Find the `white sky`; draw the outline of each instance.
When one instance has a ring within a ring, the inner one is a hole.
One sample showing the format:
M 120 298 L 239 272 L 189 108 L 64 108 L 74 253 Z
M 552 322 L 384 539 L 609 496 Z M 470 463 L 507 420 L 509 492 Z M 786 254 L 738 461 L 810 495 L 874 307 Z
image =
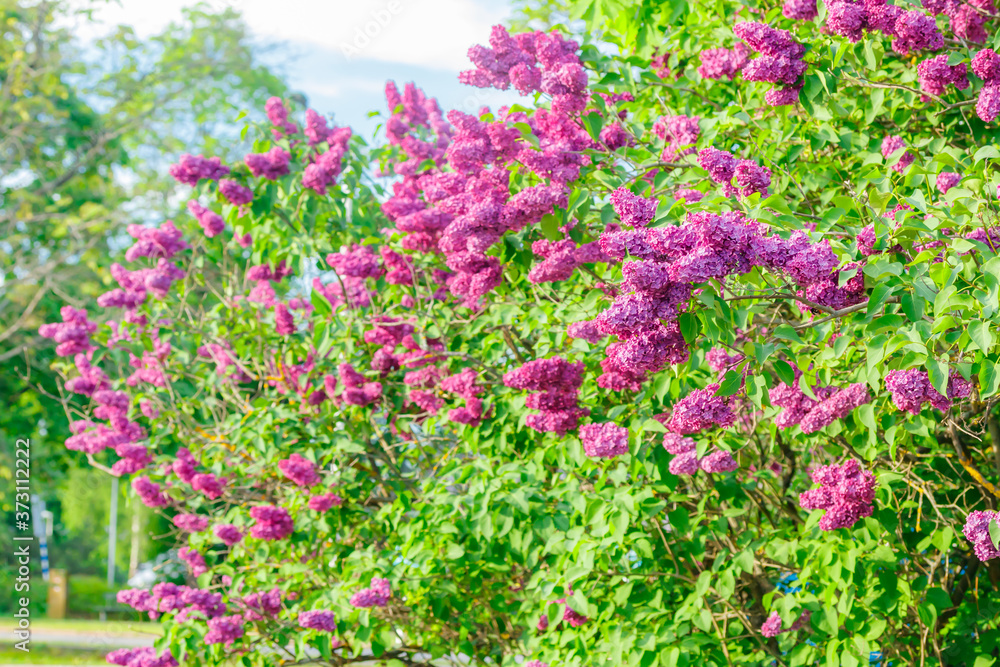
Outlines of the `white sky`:
M 337 52 L 351 59 L 375 60 L 457 72 L 471 67 L 465 54 L 472 44 L 487 42 L 491 25 L 502 22 L 508 13 L 508 2 L 504 0 L 280 0 L 207 0 L 206 4 L 216 8 L 231 6 L 241 11 L 252 31 L 260 37 L 287 41 L 296 45 L 310 45 Z M 194 0 L 111 0 L 95 13 L 95 17 L 109 25 L 131 24 L 141 36 L 160 31 L 169 21 L 180 18 L 180 8 L 194 4 Z M 78 6 L 89 4 L 86 0 L 71 0 L 71 4 Z

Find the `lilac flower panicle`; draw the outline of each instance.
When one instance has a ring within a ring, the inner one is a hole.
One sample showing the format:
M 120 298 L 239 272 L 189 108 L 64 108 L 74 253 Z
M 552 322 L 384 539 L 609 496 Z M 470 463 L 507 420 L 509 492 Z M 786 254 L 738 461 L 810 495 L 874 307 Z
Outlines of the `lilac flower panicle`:
M 827 510 L 818 525 L 823 530 L 829 531 L 853 526 L 859 519 L 872 515 L 875 490 L 877 485 L 874 475 L 863 469 L 858 461 L 851 459 L 840 465 L 821 466 L 812 472 L 811 477 L 815 483 L 820 484 L 820 488 L 808 490 L 800 494 L 800 505 L 807 510 Z
M 594 458 L 612 458 L 628 452 L 628 429 L 610 422 L 599 424 L 587 424 L 580 427 L 580 438 L 587 456 Z
M 694 390 L 675 404 L 670 419 L 666 425 L 669 431 L 682 435 L 691 434 L 716 425 L 726 428 L 735 423 L 736 418 L 728 404 L 726 397 L 714 396 L 719 387 L 719 384 L 712 384 L 704 389 Z
M 249 514 L 256 522 L 251 528 L 250 533 L 252 537 L 269 541 L 284 539 L 291 535 L 294 530 L 294 523 L 287 510 L 279 506 L 269 505 L 260 505 L 251 508 Z
M 610 198 L 610 202 L 624 225 L 635 227 L 646 227 L 653 219 L 657 206 L 657 200 L 644 198 L 634 194 L 623 186 L 614 191 Z
M 785 0 L 782 13 L 787 19 L 796 20 L 808 21 L 817 17 L 818 13 L 816 0 Z
M 780 616 L 777 612 L 771 612 L 771 613 L 761 627 L 761 634 L 765 637 L 770 638 L 775 637 L 782 632 L 782 622 Z
M 307 488 L 319 483 L 320 477 L 316 471 L 316 465 L 307 459 L 294 452 L 288 459 L 284 459 L 278 462 L 278 467 L 284 476 L 300 487 Z
M 208 526 L 209 522 L 209 518 L 205 516 L 194 514 L 186 513 L 176 515 L 172 520 L 175 526 L 181 530 L 187 532 L 203 532 Z
M 888 160 L 892 155 L 901 149 L 905 149 L 907 146 L 903 138 L 897 135 L 887 135 L 884 139 L 881 145 L 881 153 L 883 157 Z M 908 152 L 904 152 L 892 169 L 898 173 L 904 173 L 906 170 L 915 159 L 914 155 Z
M 213 529 L 215 536 L 228 546 L 232 546 L 241 541 L 244 535 L 242 531 L 233 524 L 221 524 L 215 526 Z
M 334 612 L 326 610 L 308 610 L 310 611 L 301 612 L 298 617 L 298 623 L 302 628 L 314 629 L 328 632 L 332 632 L 336 630 L 336 624 Z
M 183 154 L 178 162 L 170 167 L 168 171 L 178 182 L 192 186 L 196 185 L 201 179 L 216 180 L 229 173 L 230 169 L 222 164 L 219 157 L 205 158 L 201 156 L 193 156 L 189 154 Z
M 962 175 L 958 173 L 948 172 L 942 172 L 937 175 L 935 182 L 936 189 L 942 194 L 945 194 L 952 188 L 957 186 L 962 181 Z
M 350 598 L 350 604 L 357 608 L 385 607 L 391 597 L 391 589 L 388 580 L 383 578 L 376 577 L 372 579 L 370 587 L 359 590 Z
M 918 77 L 920 88 L 924 93 L 939 96 L 944 94 L 948 85 L 953 85 L 958 90 L 963 90 L 969 87 L 966 64 L 962 63 L 952 66 L 948 64 L 948 57 L 946 53 L 923 61 L 918 64 Z
M 993 546 L 989 533 L 989 522 L 1000 520 L 1000 515 L 996 512 L 987 510 L 985 511 L 974 511 L 969 514 L 963 529 L 963 535 L 972 544 L 975 555 L 982 563 L 995 558 L 1000 558 L 1000 550 Z
M 708 473 L 722 473 L 735 471 L 739 466 L 729 451 L 721 450 L 716 450 L 700 460 L 699 464 L 702 470 Z
M 671 454 L 676 455 L 685 454 L 696 450 L 696 443 L 693 439 L 669 432 L 664 435 L 662 443 L 664 448 Z
M 934 18 L 918 10 L 903 12 L 896 20 L 894 30 L 896 38 L 892 42 L 893 50 L 903 55 L 908 55 L 912 52 L 926 50 L 938 50 L 944 47 L 943 36 L 937 28 Z

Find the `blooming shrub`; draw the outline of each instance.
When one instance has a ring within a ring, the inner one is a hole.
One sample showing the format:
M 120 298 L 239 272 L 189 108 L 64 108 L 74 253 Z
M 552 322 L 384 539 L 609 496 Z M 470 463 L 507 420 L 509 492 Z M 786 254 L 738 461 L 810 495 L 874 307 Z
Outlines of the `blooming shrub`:
M 1000 601 L 991 577 L 1000 464 L 996 462 L 1000 266 L 997 204 L 1000 61 L 985 42 L 996 33 L 993 4 L 926 2 L 924 7 L 848 2 L 814 3 L 789 0 L 783 7 L 642 3 L 613 17 L 588 9 L 586 39 L 559 30 L 513 34 L 497 25 L 487 45 L 473 46 L 463 83 L 521 92 L 525 104 L 470 114 L 443 110 L 415 84 L 386 86 L 385 142 L 372 145 L 317 113 L 272 99 L 243 164 L 185 155 L 169 173 L 192 189 L 188 214 L 154 229 L 136 228 L 106 294 L 40 328 L 62 357 L 74 434 L 65 444 L 131 484 L 140 501 L 171 517 L 189 574 L 187 585 L 123 591 L 119 600 L 169 627 L 157 650 L 117 651 L 113 664 L 286 664 L 317 659 L 336 665 L 373 658 L 402 665 L 445 656 L 482 665 L 859 665 L 879 652 L 886 664 L 974 664 L 1000 640 L 988 607 Z

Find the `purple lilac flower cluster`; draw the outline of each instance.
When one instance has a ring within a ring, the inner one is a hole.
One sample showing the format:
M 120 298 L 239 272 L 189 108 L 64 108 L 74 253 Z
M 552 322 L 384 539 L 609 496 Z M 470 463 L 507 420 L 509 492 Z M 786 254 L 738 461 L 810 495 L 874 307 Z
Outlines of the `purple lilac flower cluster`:
M 785 0 L 782 12 L 783 16 L 792 20 L 809 21 L 814 19 L 818 15 L 817 4 L 816 0 Z
M 301 612 L 298 617 L 298 623 L 302 628 L 314 629 L 327 632 L 332 632 L 336 630 L 336 623 L 334 613 L 328 610 L 308 610 L 310 611 Z
M 974 74 L 983 80 L 984 84 L 979 93 L 976 109 L 978 116 L 985 122 L 993 122 L 1000 114 L 1000 56 L 992 49 L 985 49 L 980 51 L 972 58 L 971 65 Z
M 151 619 L 155 619 L 164 613 L 178 611 L 177 619 L 179 623 L 192 614 L 198 614 L 205 618 L 211 619 L 225 614 L 227 607 L 222 601 L 222 594 L 167 582 L 154 585 L 151 590 L 139 589 L 126 589 L 118 592 L 116 598 L 119 603 L 124 604 L 138 611 L 148 613 Z
M 168 171 L 171 176 L 179 182 L 186 185 L 195 186 L 201 179 L 216 180 L 228 174 L 230 169 L 222 164 L 219 157 L 205 158 L 201 156 L 193 156 L 189 154 L 182 154 L 177 164 L 172 164 Z
M 250 515 L 256 522 L 250 532 L 251 536 L 260 539 L 271 541 L 287 538 L 294 530 L 294 522 L 286 509 L 280 506 L 268 505 L 260 505 L 250 509 Z
M 661 161 L 670 162 L 684 155 L 692 154 L 696 152 L 694 145 L 697 141 L 700 132 L 699 117 L 689 117 L 685 115 L 662 116 L 653 126 L 653 133 L 666 143 L 661 155 Z
M 254 621 L 261 620 L 268 617 L 272 618 L 278 615 L 282 608 L 282 604 L 281 589 L 274 586 L 271 590 L 263 593 L 259 592 L 254 592 L 243 596 L 239 603 L 245 608 L 243 615 L 247 621 Z
M 903 138 L 897 135 L 887 135 L 883 140 L 881 146 L 881 155 L 887 160 L 896 152 L 907 148 L 907 144 Z M 904 152 L 895 164 L 891 168 L 898 173 L 903 174 L 916 158 L 912 153 Z
M 994 0 L 922 0 L 922 6 L 934 15 L 943 14 L 949 17 L 951 30 L 957 38 L 968 42 L 979 43 L 985 42 L 988 37 L 985 27 L 985 23 L 991 16 L 996 14 L 996 8 Z
M 962 63 L 953 66 L 948 64 L 948 55 L 944 54 L 922 61 L 918 65 L 918 77 L 920 88 L 923 92 L 932 95 L 939 96 L 944 94 L 948 85 L 953 85 L 958 90 L 963 90 L 969 87 L 966 64 Z M 925 94 L 924 99 L 929 99 Z
M 223 644 L 228 646 L 244 635 L 245 631 L 243 617 L 239 615 L 231 615 L 213 618 L 208 620 L 208 631 L 205 635 L 203 640 L 207 645 L 216 644 Z
M 839 466 L 831 465 L 819 467 L 811 473 L 811 478 L 820 488 L 807 490 L 801 493 L 799 498 L 801 507 L 807 510 L 826 510 L 818 525 L 822 530 L 829 531 L 853 526 L 859 519 L 873 515 L 873 504 L 877 483 L 873 475 L 863 469 L 857 460 L 851 459 Z
M 784 629 L 780 615 L 776 612 L 771 613 L 761 627 L 761 633 L 764 637 L 771 638 L 787 632 L 794 632 L 807 625 L 810 622 L 812 611 L 804 610 L 789 629 Z
M 710 147 L 698 152 L 698 165 L 707 171 L 714 182 L 722 184 L 725 196 L 730 197 L 736 196 L 747 197 L 754 193 L 759 193 L 762 197 L 766 197 L 771 183 L 771 171 L 751 160 L 739 160 L 731 153 Z M 732 183 L 736 178 L 736 188 Z
M 991 521 L 1000 521 L 1000 514 L 994 511 L 987 510 L 985 511 L 974 511 L 969 514 L 963 529 L 964 536 L 973 546 L 976 557 L 983 562 L 1000 557 L 1000 551 L 994 546 L 989 534 L 989 525 Z
M 148 507 L 160 507 L 165 506 L 169 503 L 169 499 L 162 493 L 160 485 L 152 481 L 146 476 L 133 477 L 132 484 L 133 489 L 139 497 L 142 503 Z
M 240 542 L 244 536 L 244 532 L 232 524 L 221 524 L 215 526 L 213 529 L 215 536 L 228 546 L 232 546 Z
M 547 359 L 536 359 L 502 376 L 504 385 L 511 388 L 536 392 L 528 395 L 526 402 L 526 407 L 539 412 L 528 415 L 526 422 L 529 427 L 540 432 L 552 432 L 562 435 L 576 428 L 581 417 L 588 415 L 590 411 L 577 405 L 577 397 L 581 385 L 584 368 L 583 362 L 570 363 L 559 357 Z
M 973 383 L 963 377 L 956 371 L 952 370 L 949 377 L 947 396 L 941 395 L 932 385 L 927 371 L 916 369 L 890 371 L 885 377 L 886 388 L 891 392 L 894 405 L 899 409 L 914 414 L 919 414 L 924 403 L 930 403 L 934 408 L 947 413 L 955 399 L 967 398 L 972 393 Z
M 612 458 L 628 452 L 628 428 L 616 425 L 612 422 L 598 423 L 586 424 L 580 427 L 579 434 L 586 456 L 594 458 Z
M 528 280 L 536 284 L 563 281 L 571 277 L 577 267 L 588 263 L 607 262 L 611 260 L 605 255 L 596 242 L 581 245 L 577 246 L 575 242 L 567 238 L 555 242 L 544 239 L 536 241 L 532 244 L 532 252 L 544 259 L 529 270 Z
M 783 409 L 774 420 L 778 427 L 784 429 L 799 425 L 804 433 L 813 433 L 846 416 L 855 409 L 872 401 L 865 384 L 861 383 L 850 384 L 843 388 L 829 387 L 813 387 L 814 399 L 807 396 L 799 389 L 799 379 L 797 378 L 791 386 L 780 382 L 771 393 L 772 404 Z
M 735 423 L 736 417 L 729 404 L 728 397 L 714 395 L 719 390 L 719 384 L 712 384 L 703 389 L 694 390 L 675 404 L 669 420 L 665 425 L 671 433 L 682 435 L 691 434 L 715 426 L 726 428 Z
M 178 667 L 178 663 L 169 650 L 164 651 L 161 655 L 157 655 L 156 649 L 152 647 L 142 647 L 133 649 L 125 648 L 115 650 L 106 655 L 106 661 L 110 664 L 125 667 Z
M 765 102 L 771 106 L 779 106 L 792 104 L 797 100 L 799 91 L 803 87 L 802 76 L 808 67 L 802 58 L 805 53 L 805 47 L 794 40 L 792 35 L 788 31 L 772 28 L 762 23 L 745 22 L 734 25 L 734 33 L 754 51 L 761 54 L 743 67 L 742 72 L 744 80 L 782 84 L 779 88 L 772 89 L 765 94 Z
M 412 158 L 413 168 L 395 172 L 404 178 L 393 186 L 394 196 L 383 205 L 384 214 L 404 233 L 403 248 L 421 252 L 443 251 L 448 268 L 454 273 L 447 280 L 448 289 L 471 308 L 503 281 L 499 260 L 485 252 L 509 230 L 517 231 L 537 222 L 555 206 L 567 205 L 566 182 L 576 178 L 582 165 L 590 160 L 583 152 L 594 144 L 576 118 L 587 106 L 586 76 L 577 54 L 578 44 L 553 33 L 534 32 L 511 36 L 499 25 L 491 32 L 490 47 L 474 46 L 469 55 L 477 69 L 461 73 L 462 81 L 480 87 L 514 87 L 523 92 L 543 92 L 552 96 L 551 108 L 537 111 L 529 118 L 525 113 L 511 113 L 501 109 L 498 120 L 486 121 L 453 110 L 447 118 L 457 128 L 453 136 L 439 129 L 439 145 L 446 146 L 445 154 L 453 172 L 443 172 L 439 163 L 417 175 L 416 169 L 429 155 L 418 137 L 427 117 L 417 109 L 407 112 L 408 122 L 399 124 L 393 140 Z M 550 183 L 526 187 L 512 196 L 506 163 L 516 161 Z M 538 140 L 537 148 L 523 138 L 514 123 L 527 123 Z M 394 87 L 386 92 L 391 108 L 399 99 Z
M 335 493 L 329 493 L 311 496 L 308 502 L 308 507 L 313 510 L 319 512 L 325 512 L 335 506 L 341 506 L 344 502 L 342 498 Z
M 208 571 L 207 565 L 203 555 L 195 550 L 188 547 L 183 547 L 178 550 L 178 557 L 187 564 L 189 570 L 192 576 L 197 577 Z
M 358 608 L 385 607 L 392 595 L 391 588 L 388 579 L 377 577 L 373 577 L 370 587 L 359 590 L 351 597 L 349 601 L 351 605 Z
M 896 36 L 895 21 L 903 14 L 904 9 L 894 5 L 887 4 L 886 0 L 839 0 L 827 4 L 827 17 L 825 31 L 847 37 L 852 43 L 860 40 L 864 31 L 873 32 L 879 31 L 888 36 Z
M 56 354 L 60 356 L 73 356 L 79 354 L 87 354 L 96 349 L 90 340 L 90 335 L 97 331 L 98 325 L 88 320 L 87 312 L 82 309 L 77 309 L 70 306 L 63 306 L 60 311 L 62 323 L 47 323 L 39 326 L 39 334 L 43 337 L 52 339 L 57 343 Z
M 719 48 L 702 50 L 699 55 L 701 63 L 697 71 L 703 78 L 716 80 L 726 77 L 732 81 L 749 61 L 750 51 L 741 41 L 733 49 Z
M 320 477 L 316 470 L 316 464 L 303 457 L 297 453 L 293 453 L 288 459 L 283 459 L 278 462 L 278 466 L 282 474 L 287 478 L 300 487 L 307 488 L 315 485 L 320 482 Z

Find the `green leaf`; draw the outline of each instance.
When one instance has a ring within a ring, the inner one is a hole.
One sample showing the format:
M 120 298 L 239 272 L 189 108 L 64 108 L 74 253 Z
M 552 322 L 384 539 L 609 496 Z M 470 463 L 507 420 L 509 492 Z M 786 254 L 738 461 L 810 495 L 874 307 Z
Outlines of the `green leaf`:
M 944 396 L 947 396 L 947 391 L 949 375 L 949 371 L 947 363 L 933 359 L 929 359 L 926 363 L 931 383 L 934 389 Z
M 794 382 L 795 378 L 794 370 L 790 364 L 783 360 L 779 359 L 773 362 L 774 369 L 781 381 L 787 385 L 791 386 Z
M 880 214 L 885 211 L 887 203 L 892 197 L 892 193 L 883 193 L 876 191 L 870 191 L 868 198 L 870 204 L 875 211 Z
M 989 323 L 981 321 L 976 321 L 968 324 L 967 329 L 970 337 L 980 350 L 988 354 L 992 344 L 993 338 L 990 329 Z
M 559 231 L 560 221 L 556 215 L 550 213 L 542 217 L 541 224 L 541 230 L 548 240 L 559 240 L 562 236 L 561 232 Z
M 977 163 L 985 159 L 993 159 L 1000 158 L 1000 151 L 994 145 L 987 145 L 977 150 L 973 158 L 975 163 Z
M 717 396 L 730 396 L 736 394 L 742 386 L 743 375 L 735 370 L 728 370 L 725 375 L 718 389 L 715 394 Z
M 689 345 L 694 344 L 700 331 L 701 325 L 700 319 L 696 314 L 684 312 L 680 314 L 677 319 L 681 333 L 684 339 Z
M 995 518 L 991 518 L 988 527 L 989 535 L 994 548 L 1000 548 L 1000 525 Z
M 1000 373 L 998 370 L 997 364 L 989 360 L 983 360 L 978 376 L 980 392 L 980 398 L 987 398 L 995 395 L 1000 387 Z

